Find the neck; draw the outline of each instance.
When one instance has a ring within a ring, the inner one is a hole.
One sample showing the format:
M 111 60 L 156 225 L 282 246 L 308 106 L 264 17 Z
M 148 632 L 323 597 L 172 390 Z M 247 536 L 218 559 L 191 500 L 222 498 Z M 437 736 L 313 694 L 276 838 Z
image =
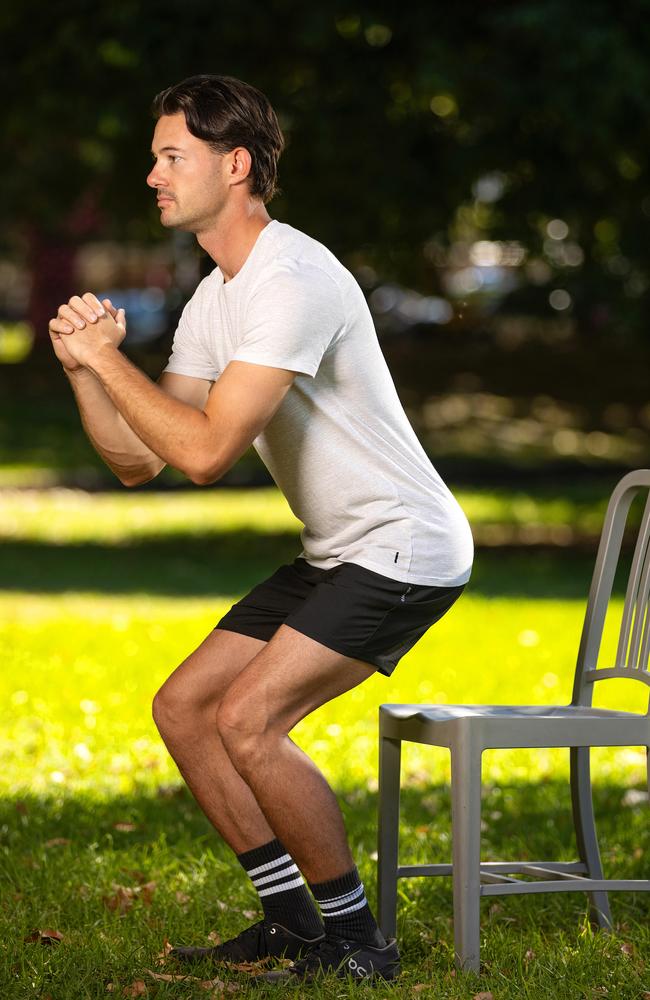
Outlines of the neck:
M 240 206 L 236 209 L 222 213 L 212 228 L 196 234 L 198 243 L 218 265 L 226 282 L 232 279 L 240 270 L 252 249 L 261 231 L 271 220 L 262 201 L 251 202 L 244 208 Z

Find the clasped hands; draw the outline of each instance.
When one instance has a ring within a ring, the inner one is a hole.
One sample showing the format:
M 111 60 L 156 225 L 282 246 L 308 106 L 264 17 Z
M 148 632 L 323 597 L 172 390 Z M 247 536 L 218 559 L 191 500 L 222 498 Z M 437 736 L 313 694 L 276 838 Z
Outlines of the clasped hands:
M 60 306 L 56 317 L 50 320 L 48 328 L 55 354 L 67 370 L 72 371 L 93 367 L 93 362 L 104 349 L 117 349 L 124 338 L 126 332 L 125 309 L 116 309 L 108 298 L 100 301 L 89 291 L 82 296 L 73 296 L 67 303 Z

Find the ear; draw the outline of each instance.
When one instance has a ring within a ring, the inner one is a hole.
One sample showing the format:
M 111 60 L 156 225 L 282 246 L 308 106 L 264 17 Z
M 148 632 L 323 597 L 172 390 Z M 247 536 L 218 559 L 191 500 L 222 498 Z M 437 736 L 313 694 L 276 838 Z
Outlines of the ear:
M 249 176 L 252 165 L 252 158 L 250 153 L 246 147 L 236 147 L 227 154 L 228 160 L 228 176 L 232 183 L 240 183 Z

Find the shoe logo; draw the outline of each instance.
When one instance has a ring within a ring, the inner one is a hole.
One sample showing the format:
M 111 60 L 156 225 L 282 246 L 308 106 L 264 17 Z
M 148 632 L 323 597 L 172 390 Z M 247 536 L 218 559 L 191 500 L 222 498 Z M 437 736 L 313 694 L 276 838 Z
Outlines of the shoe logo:
M 364 967 L 358 964 L 354 958 L 350 957 L 346 963 L 348 967 L 353 973 L 355 975 L 360 978 L 365 978 L 368 974 L 368 970 Z

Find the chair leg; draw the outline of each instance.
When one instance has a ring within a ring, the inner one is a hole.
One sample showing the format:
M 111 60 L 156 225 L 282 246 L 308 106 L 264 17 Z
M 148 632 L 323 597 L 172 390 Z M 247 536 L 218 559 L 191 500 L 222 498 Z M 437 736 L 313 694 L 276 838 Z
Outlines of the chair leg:
M 590 772 L 590 747 L 576 747 L 570 749 L 570 772 L 573 815 L 579 859 L 586 865 L 589 877 L 600 879 L 604 878 L 595 827 Z M 589 893 L 590 910 L 589 917 L 593 926 L 605 930 L 612 930 L 612 922 L 608 896 L 605 891 Z
M 396 930 L 398 847 L 399 833 L 401 741 L 380 737 L 379 746 L 379 790 L 377 890 L 378 923 L 386 939 L 395 936 Z
M 467 971 L 479 972 L 480 966 L 480 834 L 481 812 L 481 752 L 461 737 L 451 748 L 451 761 L 453 880 L 454 933 L 456 961 L 458 968 Z

